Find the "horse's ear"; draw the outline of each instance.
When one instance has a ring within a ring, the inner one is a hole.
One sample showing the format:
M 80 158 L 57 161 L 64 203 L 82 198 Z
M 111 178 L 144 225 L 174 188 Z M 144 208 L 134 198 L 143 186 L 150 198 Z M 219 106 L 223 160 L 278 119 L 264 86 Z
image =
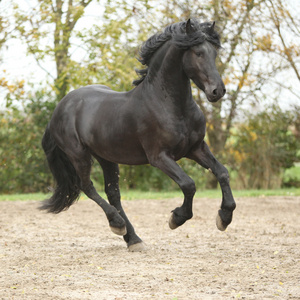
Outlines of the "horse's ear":
M 194 29 L 193 23 L 191 19 L 188 19 L 187 23 L 186 21 L 186 32 L 188 35 L 194 33 L 195 31 L 195 27 Z
M 209 33 L 213 34 L 212 33 L 214 32 L 215 22 L 214 20 L 209 29 Z

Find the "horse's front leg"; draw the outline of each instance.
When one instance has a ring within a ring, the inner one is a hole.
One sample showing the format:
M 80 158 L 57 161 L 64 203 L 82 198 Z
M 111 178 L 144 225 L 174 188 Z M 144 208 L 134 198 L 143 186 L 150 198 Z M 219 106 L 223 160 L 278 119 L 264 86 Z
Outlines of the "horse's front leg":
M 231 223 L 232 219 L 233 211 L 236 207 L 236 206 L 231 190 L 229 182 L 229 175 L 227 169 L 214 157 L 209 148 L 207 144 L 203 141 L 200 145 L 191 151 L 187 156 L 188 158 L 192 159 L 198 163 L 205 168 L 211 171 L 216 177 L 220 185 L 222 192 L 222 199 L 221 208 L 218 213 L 216 221 L 217 228 L 223 232 L 230 223 Z
M 192 218 L 193 214 L 192 209 L 192 205 L 193 199 L 196 189 L 194 181 L 185 173 L 173 159 L 164 153 L 160 153 L 159 155 L 149 158 L 150 164 L 160 169 L 178 184 L 182 191 L 184 195 L 184 200 L 182 206 L 178 207 L 173 210 L 169 221 L 169 225 L 171 229 L 175 229 L 179 226 L 185 223 L 187 220 Z

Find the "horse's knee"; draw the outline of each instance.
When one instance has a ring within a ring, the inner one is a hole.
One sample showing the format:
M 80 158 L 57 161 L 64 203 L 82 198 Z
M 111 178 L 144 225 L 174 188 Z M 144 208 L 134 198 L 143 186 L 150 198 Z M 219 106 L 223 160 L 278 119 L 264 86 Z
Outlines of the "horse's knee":
M 219 183 L 222 185 L 228 185 L 230 180 L 229 174 L 227 168 L 224 167 L 223 171 L 222 169 L 222 172 L 219 177 Z
M 196 191 L 196 187 L 195 182 L 191 179 L 185 182 L 180 186 L 185 196 L 193 197 Z

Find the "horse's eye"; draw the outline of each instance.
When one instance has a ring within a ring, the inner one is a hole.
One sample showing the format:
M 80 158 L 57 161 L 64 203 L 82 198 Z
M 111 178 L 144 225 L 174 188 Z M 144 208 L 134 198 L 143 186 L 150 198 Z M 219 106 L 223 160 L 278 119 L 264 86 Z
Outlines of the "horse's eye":
M 202 56 L 202 52 L 195 52 L 195 53 L 197 57 L 201 57 Z

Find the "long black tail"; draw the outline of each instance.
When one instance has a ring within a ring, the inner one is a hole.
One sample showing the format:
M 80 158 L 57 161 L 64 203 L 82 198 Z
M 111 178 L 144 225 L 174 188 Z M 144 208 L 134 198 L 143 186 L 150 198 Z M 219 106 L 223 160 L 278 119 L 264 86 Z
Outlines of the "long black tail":
M 53 138 L 50 133 L 49 124 L 48 124 L 42 140 L 42 146 L 46 155 L 49 167 L 55 179 L 56 183 L 56 187 L 54 192 L 51 198 L 44 200 L 42 205 L 38 209 L 45 210 L 52 213 L 59 213 L 64 210 L 68 209 L 78 198 L 80 194 L 80 180 L 76 172 L 74 167 L 67 156 L 56 144 Z

